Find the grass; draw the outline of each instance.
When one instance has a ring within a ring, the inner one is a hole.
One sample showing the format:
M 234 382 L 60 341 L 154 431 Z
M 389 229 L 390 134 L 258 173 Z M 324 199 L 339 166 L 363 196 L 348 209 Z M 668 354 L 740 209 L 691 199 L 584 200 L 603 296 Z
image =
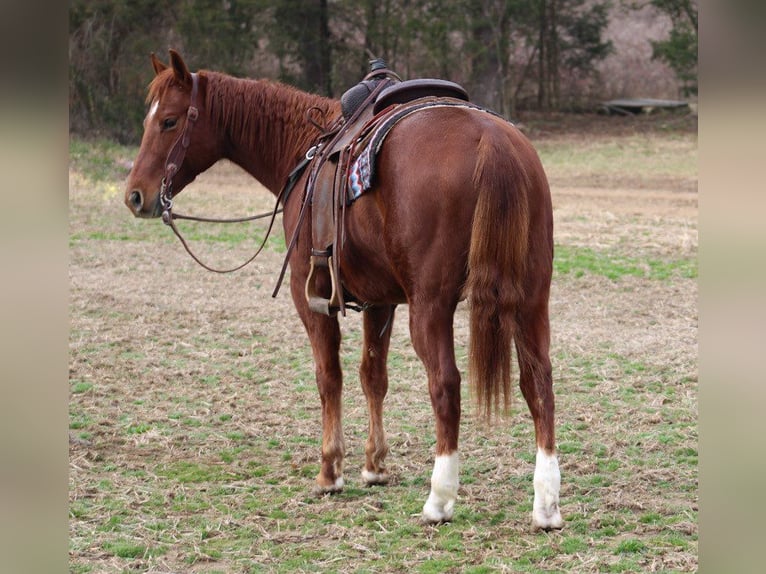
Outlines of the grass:
M 234 245 L 249 244 L 254 249 L 260 246 L 263 240 L 264 222 L 225 224 L 214 224 L 181 222 L 177 224 L 181 232 L 187 241 L 198 243 L 216 243 Z M 277 253 L 286 253 L 286 246 L 284 236 L 278 231 L 269 236 L 266 247 Z
M 628 180 L 634 182 L 644 179 L 650 181 L 662 180 L 669 181 L 697 180 L 697 146 L 696 135 L 687 133 L 656 133 L 602 137 L 581 137 L 575 144 L 569 134 L 564 138 L 554 138 L 535 142 L 544 165 L 555 181 L 563 184 L 595 179 L 601 181 L 618 182 Z
M 90 141 L 72 137 L 69 142 L 70 172 L 78 173 L 92 183 L 112 183 L 124 177 L 127 173 L 126 164 L 136 155 L 138 148 L 134 146 L 124 146 L 109 140 L 99 139 Z
M 677 277 L 691 279 L 697 279 L 697 260 L 689 258 L 665 261 L 651 258 L 641 258 L 627 257 L 618 253 L 612 253 L 600 251 L 585 247 L 577 247 L 558 244 L 555 248 L 554 269 L 559 274 L 571 274 L 578 278 L 583 276 L 587 273 L 602 276 L 615 281 L 628 276 L 658 280 L 669 280 Z
M 384 419 L 392 452 L 387 460 L 393 481 L 386 487 L 363 488 L 359 480 L 368 423 L 363 393 L 355 380 L 362 335 L 356 315 L 343 319 L 344 423 L 347 452 L 344 492 L 316 498 L 309 493 L 319 466 L 321 418 L 310 352 L 286 291 L 270 298 L 284 243 L 273 240 L 252 267 L 237 275 L 219 277 L 196 268 L 161 223 L 132 220 L 115 191 L 134 150 L 102 142 L 70 142 L 70 551 L 70 572 L 489 572 L 692 572 L 697 570 L 697 475 L 695 247 L 660 249 L 654 241 L 608 242 L 588 225 L 602 216 L 601 206 L 584 197 L 576 215 L 557 220 L 552 351 L 557 397 L 557 426 L 565 529 L 551 533 L 529 532 L 535 454 L 532 421 L 518 392 L 507 424 L 489 428 L 475 419 L 466 388 L 461 433 L 461 490 L 453 523 L 426 526 L 417 519 L 428 492 L 433 450 L 433 422 L 423 370 L 408 341 L 406 307 L 397 312 L 389 360 L 390 384 Z M 687 138 L 669 132 L 642 143 L 633 138 L 583 142 L 573 151 L 571 139 L 542 142 L 541 155 L 554 182 L 587 170 L 623 181 L 641 181 L 648 161 L 666 178 L 689 178 Z M 655 213 L 643 214 L 640 200 L 629 197 L 636 204 L 611 227 L 631 234 L 633 224 L 675 246 L 697 222 Z M 249 250 L 257 232 L 189 227 L 189 236 L 205 254 L 235 257 Z M 225 171 L 200 184 L 193 206 L 207 211 L 245 185 Z M 460 306 L 456 320 L 456 349 L 462 371 L 466 363 L 465 309 Z M 567 208 L 556 196 L 557 215 Z

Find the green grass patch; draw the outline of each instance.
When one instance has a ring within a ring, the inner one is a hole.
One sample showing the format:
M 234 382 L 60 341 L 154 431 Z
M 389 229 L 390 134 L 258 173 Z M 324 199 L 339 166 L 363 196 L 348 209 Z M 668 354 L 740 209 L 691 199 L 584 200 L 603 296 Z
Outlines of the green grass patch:
M 93 389 L 93 384 L 88 382 L 82 381 L 73 381 L 69 384 L 71 384 L 71 392 L 74 394 L 78 394 L 87 392 Z
M 567 554 L 574 554 L 586 551 L 589 547 L 588 542 L 584 539 L 578 536 L 573 536 L 564 539 L 561 543 L 561 551 Z
M 693 279 L 697 277 L 697 259 L 683 259 L 672 261 L 630 258 L 619 254 L 596 251 L 590 248 L 555 245 L 554 272 L 579 278 L 587 274 L 603 276 L 615 281 L 628 276 L 657 280 L 667 280 L 676 277 Z
M 108 541 L 103 544 L 102 547 L 106 552 L 120 558 L 129 559 L 134 559 L 144 557 L 152 553 L 146 545 L 133 543 L 133 542 L 119 540 L 117 541 Z
M 233 245 L 251 244 L 254 250 L 262 243 L 265 231 L 264 225 L 258 223 L 250 224 L 244 223 L 226 224 L 198 223 L 180 222 L 177 227 L 186 240 L 190 242 L 219 243 Z M 266 248 L 279 253 L 285 253 L 286 247 L 284 236 L 279 229 L 274 229 L 266 242 Z
M 245 450 L 246 446 L 240 446 L 235 448 L 222 450 L 220 453 L 221 460 L 226 463 L 231 463 L 237 460 L 239 454 L 240 454 Z
M 639 518 L 639 522 L 646 524 L 660 524 L 663 520 L 663 516 L 656 512 L 651 512 L 643 515 Z
M 645 543 L 638 539 L 627 539 L 627 540 L 620 541 L 615 550 L 615 553 L 620 554 L 629 554 L 640 553 L 645 551 L 647 547 Z
M 130 435 L 142 434 L 147 432 L 152 429 L 152 425 L 145 423 L 137 423 L 127 426 L 126 433 Z
M 69 428 L 73 430 L 84 429 L 88 427 L 93 422 L 90 416 L 85 413 L 70 412 L 70 417 Z

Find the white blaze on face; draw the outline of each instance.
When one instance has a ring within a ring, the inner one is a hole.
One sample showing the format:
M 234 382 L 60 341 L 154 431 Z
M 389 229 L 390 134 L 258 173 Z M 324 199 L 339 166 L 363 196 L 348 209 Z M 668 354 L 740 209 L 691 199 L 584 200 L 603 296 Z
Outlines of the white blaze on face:
M 431 491 L 423 509 L 423 517 L 430 522 L 439 522 L 451 520 L 453 514 L 459 486 L 459 459 L 458 452 L 456 451 L 449 455 L 442 455 L 436 456 L 431 482 Z
M 159 101 L 155 99 L 152 104 L 146 118 L 147 121 L 149 121 L 153 118 L 157 111 L 159 105 Z

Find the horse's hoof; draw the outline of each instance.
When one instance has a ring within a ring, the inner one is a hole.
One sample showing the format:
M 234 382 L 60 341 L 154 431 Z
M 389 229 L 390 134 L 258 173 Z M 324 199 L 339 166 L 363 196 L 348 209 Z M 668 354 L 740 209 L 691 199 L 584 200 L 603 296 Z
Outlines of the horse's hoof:
M 549 512 L 539 509 L 533 511 L 532 518 L 532 531 L 535 532 L 542 531 L 559 530 L 563 528 L 564 522 L 560 512 L 558 508 L 556 508 Z
M 388 473 L 384 471 L 382 472 L 375 472 L 364 469 L 362 471 L 362 479 L 366 486 L 385 485 L 389 483 L 390 477 Z
M 334 483 L 324 484 L 318 480 L 312 491 L 313 496 L 321 497 L 327 494 L 331 494 L 338 493 L 342 491 L 344 486 L 344 481 L 343 477 L 338 477 Z
M 451 501 L 442 506 L 433 502 L 430 498 L 423 507 L 422 516 L 423 522 L 430 524 L 437 524 L 451 521 L 454 513 L 454 500 Z

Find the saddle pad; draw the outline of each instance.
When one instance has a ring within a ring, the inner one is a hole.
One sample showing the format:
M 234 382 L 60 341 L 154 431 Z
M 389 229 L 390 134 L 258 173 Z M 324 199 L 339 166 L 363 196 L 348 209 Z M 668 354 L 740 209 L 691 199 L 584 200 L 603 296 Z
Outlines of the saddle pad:
M 349 202 L 353 202 L 365 192 L 371 188 L 374 182 L 376 157 L 380 150 L 384 140 L 393 127 L 400 121 L 410 115 L 421 110 L 442 107 L 459 107 L 477 110 L 491 114 L 504 119 L 497 113 L 469 102 L 451 98 L 442 98 L 426 97 L 395 109 L 377 125 L 371 135 L 356 143 L 363 146 L 361 150 L 351 149 L 353 159 L 348 172 Z

